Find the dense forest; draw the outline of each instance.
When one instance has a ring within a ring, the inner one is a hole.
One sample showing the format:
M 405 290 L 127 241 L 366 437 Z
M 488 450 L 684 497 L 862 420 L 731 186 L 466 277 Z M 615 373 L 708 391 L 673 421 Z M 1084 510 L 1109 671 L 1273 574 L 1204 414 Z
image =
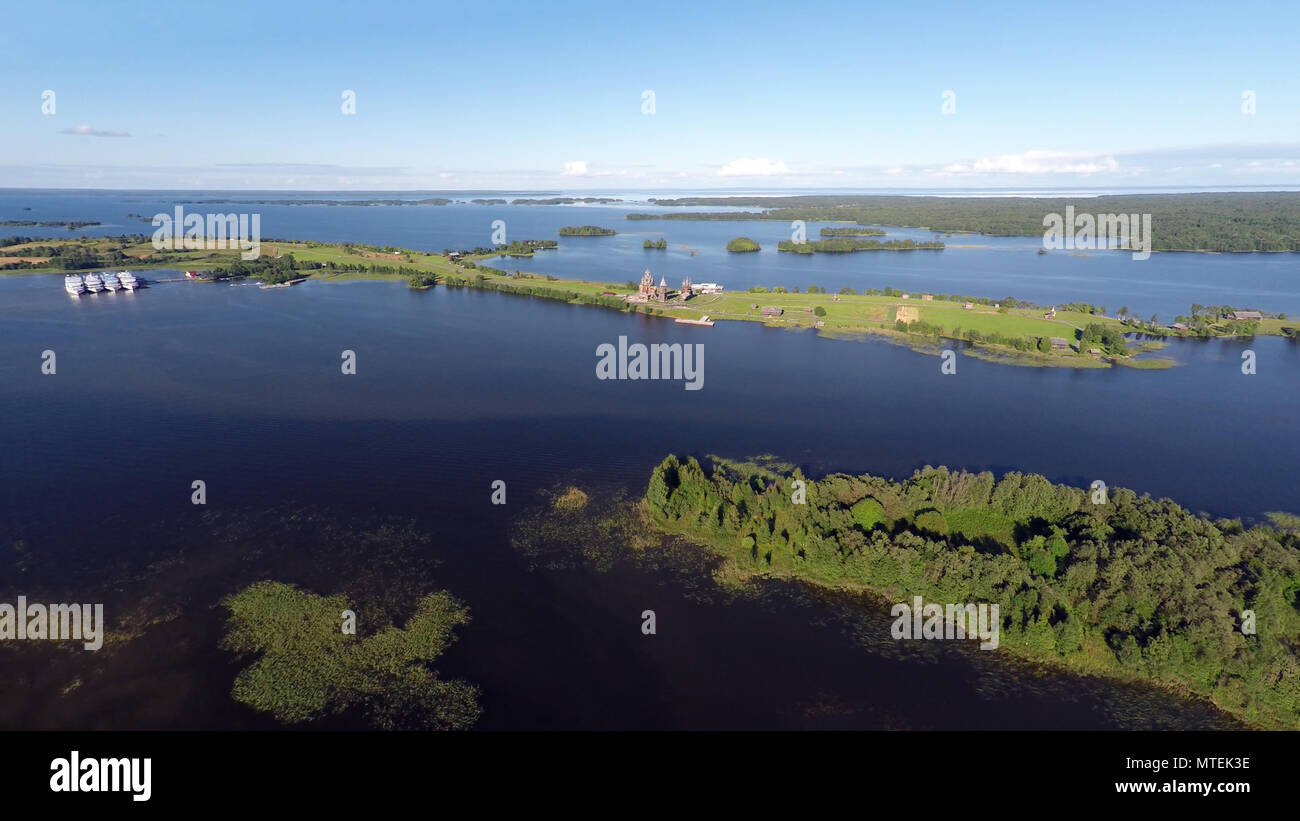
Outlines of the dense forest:
M 850 253 L 864 251 L 899 251 L 922 250 L 941 250 L 945 247 L 943 242 L 931 241 L 918 242 L 908 239 L 883 241 L 871 239 L 834 238 L 816 241 L 795 242 L 787 240 L 778 243 L 778 251 L 803 254 L 822 253 Z
M 824 237 L 859 237 L 882 236 L 887 235 L 883 229 L 861 226 L 854 227 L 824 227 L 820 229 L 820 235 Z
M 228 265 L 215 267 L 210 271 L 200 273 L 200 277 L 206 279 L 219 279 L 241 277 L 249 277 L 259 279 L 268 284 L 282 283 L 301 277 L 300 266 L 291 253 L 276 257 L 260 256 L 252 261 L 237 260 Z M 330 265 L 330 269 L 340 269 L 347 266 L 336 266 Z M 368 270 L 375 270 L 377 266 L 369 266 Z M 390 273 L 398 269 L 389 269 Z
M 74 221 L 68 220 L 60 221 L 5 220 L 0 222 L 0 226 L 11 227 L 59 227 L 68 230 L 77 230 L 81 228 L 101 225 L 99 221 Z
M 745 237 L 737 237 L 728 242 L 726 246 L 727 251 L 735 253 L 756 252 L 761 250 L 760 244 L 751 238 Z
M 866 225 L 887 225 L 923 228 L 939 232 L 969 232 L 1000 236 L 1042 236 L 1045 214 L 1063 214 L 1067 205 L 1092 214 L 1152 214 L 1152 250 L 1186 250 L 1230 252 L 1261 251 L 1300 251 L 1300 192 L 1112 195 L 1074 199 L 1005 197 L 967 198 L 900 196 L 694 197 L 651 201 L 660 206 L 722 206 L 765 209 L 757 212 L 689 212 L 658 214 L 629 214 L 627 219 L 790 220 L 848 221 Z
M 1024 657 L 1067 666 L 1079 672 L 1150 681 L 1204 697 L 1256 726 L 1300 728 L 1300 537 L 1296 516 L 1275 515 L 1274 526 L 1245 527 L 1237 520 L 1213 520 L 1124 488 L 1089 490 L 1054 484 L 1038 474 L 974 474 L 927 467 L 901 483 L 871 476 L 831 475 L 815 482 L 794 471 L 718 461 L 706 471 L 696 460 L 669 456 L 652 472 L 646 497 L 649 517 L 660 528 L 715 548 L 745 573 L 795 578 L 830 587 L 868 591 L 894 603 L 917 597 L 944 603 L 999 603 L 1002 647 Z M 806 482 L 804 504 L 793 503 L 796 479 Z
M 583 204 L 605 204 L 621 202 L 620 198 L 598 197 L 551 197 L 549 198 L 535 198 L 531 199 L 523 198 L 515 199 L 510 202 L 511 205 L 544 205 Z
M 614 230 L 597 226 L 587 225 L 581 226 L 569 226 L 561 227 L 558 232 L 560 236 L 610 236 L 616 233 Z

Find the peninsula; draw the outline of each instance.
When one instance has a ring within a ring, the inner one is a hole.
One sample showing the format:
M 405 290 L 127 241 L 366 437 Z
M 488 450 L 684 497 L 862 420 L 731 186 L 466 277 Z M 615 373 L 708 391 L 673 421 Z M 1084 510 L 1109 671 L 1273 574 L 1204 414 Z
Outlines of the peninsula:
M 259 260 L 240 261 L 238 250 L 154 249 L 147 236 L 112 238 L 0 240 L 0 273 L 62 272 L 100 268 L 179 268 L 198 271 L 210 280 L 244 275 L 275 283 L 306 277 L 323 281 L 402 280 L 420 288 L 442 285 L 479 288 L 683 319 L 708 315 L 711 321 L 751 321 L 843 339 L 876 337 L 934 354 L 949 341 L 967 343 L 966 354 L 1008 364 L 1099 369 L 1119 364 L 1146 369 L 1172 366 L 1173 360 L 1148 356 L 1163 345 L 1158 341 L 1132 342 L 1124 335 L 1133 333 L 1170 338 L 1250 337 L 1254 335 L 1297 336 L 1300 319 L 1230 306 L 1191 306 L 1190 313 L 1165 326 L 1155 317 L 1141 319 L 1122 308 L 1112 317 L 1103 306 L 1079 303 L 1042 307 L 1011 298 L 906 292 L 893 288 L 857 290 L 847 288 L 830 295 L 821 288 L 758 287 L 738 293 L 715 287 L 675 290 L 655 286 L 652 300 L 638 292 L 638 283 L 578 280 L 492 267 L 496 263 L 552 246 L 549 241 L 518 241 L 510 245 L 439 253 L 341 243 L 263 239 Z

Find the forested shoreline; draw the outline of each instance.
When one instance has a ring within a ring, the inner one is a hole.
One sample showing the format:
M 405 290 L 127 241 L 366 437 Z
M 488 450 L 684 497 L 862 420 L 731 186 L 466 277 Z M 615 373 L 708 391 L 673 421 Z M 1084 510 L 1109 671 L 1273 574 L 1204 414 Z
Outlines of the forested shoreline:
M 1013 197 L 952 197 L 872 195 L 849 195 L 697 197 L 650 200 L 656 206 L 757 208 L 761 211 L 636 213 L 626 216 L 632 220 L 710 220 L 845 221 L 859 224 L 920 228 L 940 233 L 973 233 L 997 236 L 1042 236 L 1045 214 L 1064 214 L 1067 206 L 1092 214 L 1152 214 L 1152 251 L 1273 252 L 1300 252 L 1300 192 L 1143 194 L 1039 198 Z
M 1259 727 L 1300 729 L 1300 529 L 1295 516 L 1275 515 L 1272 527 L 1195 515 L 1168 499 L 1153 499 L 1123 488 L 1109 488 L 1099 504 L 1095 491 L 1054 484 L 1038 474 L 1007 473 L 1003 478 L 927 467 L 901 483 L 877 477 L 836 474 L 812 481 L 797 471 L 715 460 L 707 470 L 695 459 L 669 456 L 652 472 L 645 500 L 650 520 L 659 529 L 714 548 L 742 575 L 796 578 L 816 585 L 869 592 L 896 602 L 922 595 L 927 601 L 1000 604 L 1002 648 L 1018 656 L 1089 674 L 1145 681 L 1210 700 L 1225 711 Z

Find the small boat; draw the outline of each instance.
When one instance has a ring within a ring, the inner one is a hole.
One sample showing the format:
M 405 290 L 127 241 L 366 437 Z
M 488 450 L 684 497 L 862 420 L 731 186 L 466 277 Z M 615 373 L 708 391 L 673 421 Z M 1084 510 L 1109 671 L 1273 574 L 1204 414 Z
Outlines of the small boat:
M 86 292 L 86 286 L 80 276 L 70 274 L 65 277 L 65 291 L 71 295 L 78 296 Z
M 696 320 L 684 318 L 678 318 L 674 321 L 679 324 L 683 324 L 703 326 L 712 327 L 715 323 L 707 314 L 701 318 Z
M 88 274 L 84 276 L 84 283 L 88 292 L 93 293 L 98 293 L 104 290 L 103 282 L 98 274 Z
M 191 279 L 200 279 L 198 272 L 188 270 L 184 272 L 186 278 Z
M 120 282 L 115 274 L 110 272 L 101 273 L 101 280 L 106 291 L 111 292 L 122 290 Z
M 129 291 L 135 291 L 140 285 L 139 281 L 128 271 L 123 271 L 116 275 L 119 282 L 123 288 Z

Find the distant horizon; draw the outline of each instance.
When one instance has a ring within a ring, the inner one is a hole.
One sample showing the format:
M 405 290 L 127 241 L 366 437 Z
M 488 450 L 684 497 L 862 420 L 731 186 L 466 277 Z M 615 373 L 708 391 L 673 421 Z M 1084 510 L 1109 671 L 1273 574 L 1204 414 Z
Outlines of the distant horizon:
M 79 193 L 236 194 L 311 194 L 356 197 L 367 195 L 415 196 L 420 195 L 513 195 L 523 197 L 591 197 L 614 198 L 649 194 L 658 199 L 713 196 L 779 197 L 830 195 L 851 196 L 1017 196 L 1029 198 L 1087 194 L 1095 196 L 1134 194 L 1300 193 L 1300 183 L 1252 185 L 1048 186 L 893 187 L 883 188 L 814 186 L 782 189 L 756 186 L 708 187 L 587 188 L 543 189 L 526 187 L 486 188 L 391 188 L 357 189 L 282 187 L 266 188 L 230 188 L 208 187 L 169 188 L 147 187 L 70 187 L 0 186 L 0 193 Z

